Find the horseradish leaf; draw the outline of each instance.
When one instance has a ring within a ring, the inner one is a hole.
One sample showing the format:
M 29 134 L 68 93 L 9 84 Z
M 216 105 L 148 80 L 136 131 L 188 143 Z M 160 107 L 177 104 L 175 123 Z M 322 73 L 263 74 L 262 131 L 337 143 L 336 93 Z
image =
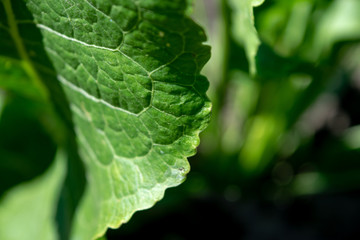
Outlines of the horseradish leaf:
M 92 239 L 102 236 L 108 227 L 115 228 L 127 221 L 135 211 L 148 208 L 163 197 L 165 189 L 180 184 L 189 170 L 187 157 L 195 154 L 195 149 L 199 143 L 199 132 L 205 128 L 209 120 L 211 104 L 205 94 L 208 87 L 207 79 L 199 73 L 210 56 L 208 46 L 202 45 L 206 38 L 202 29 L 186 16 L 186 0 L 121 0 L 115 1 L 93 0 L 27 0 L 27 5 L 42 33 L 44 45 L 57 73 L 57 77 L 63 88 L 70 103 L 81 156 L 85 163 L 88 185 L 84 196 L 76 215 L 71 239 Z

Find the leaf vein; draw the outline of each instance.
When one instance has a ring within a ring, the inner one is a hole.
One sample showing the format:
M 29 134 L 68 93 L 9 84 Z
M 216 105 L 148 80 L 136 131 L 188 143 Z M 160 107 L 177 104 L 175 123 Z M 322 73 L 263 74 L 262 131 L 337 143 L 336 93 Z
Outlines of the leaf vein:
M 74 91 L 82 95 L 93 102 L 100 103 L 112 109 L 126 113 L 137 117 L 149 109 L 151 106 L 148 107 L 143 109 L 142 111 L 138 113 L 134 113 L 126 110 L 125 109 L 114 106 L 107 102 L 102 99 L 97 98 L 92 95 L 91 95 L 84 90 L 80 88 L 64 78 L 63 76 L 59 75 L 58 74 L 58 79 L 60 82 Z

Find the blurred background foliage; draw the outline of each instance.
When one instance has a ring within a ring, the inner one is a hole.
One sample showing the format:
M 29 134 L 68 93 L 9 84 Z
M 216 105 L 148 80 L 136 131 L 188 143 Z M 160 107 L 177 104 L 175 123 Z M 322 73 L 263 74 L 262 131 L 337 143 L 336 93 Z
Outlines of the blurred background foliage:
M 195 20 L 205 27 L 212 50 L 212 58 L 203 71 L 210 81 L 209 97 L 213 103 L 212 123 L 202 135 L 198 154 L 190 159 L 192 169 L 186 181 L 179 187 L 167 191 L 164 199 L 153 208 L 144 212 L 137 212 L 131 222 L 118 229 L 107 232 L 110 239 L 152 236 L 161 239 L 186 239 L 213 237 L 215 233 L 238 239 L 357 239 L 360 235 L 358 226 L 360 220 L 360 1 L 355 0 L 196 0 L 191 14 Z

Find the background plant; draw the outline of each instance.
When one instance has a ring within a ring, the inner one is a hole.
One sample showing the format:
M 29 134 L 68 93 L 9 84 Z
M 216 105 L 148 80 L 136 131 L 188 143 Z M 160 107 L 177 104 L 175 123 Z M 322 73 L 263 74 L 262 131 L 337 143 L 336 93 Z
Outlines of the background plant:
M 355 0 L 324 1 L 320 0 L 239 1 L 231 0 L 215 1 L 194 1 L 193 7 L 186 12 L 204 26 L 212 49 L 212 57 L 202 73 L 208 77 L 210 84 L 208 94 L 213 104 L 212 119 L 208 128 L 201 135 L 201 144 L 196 155 L 189 159 L 192 169 L 183 184 L 176 188 L 167 190 L 164 199 L 149 210 L 136 213 L 131 221 L 117 230 L 108 230 L 107 235 L 108 239 L 150 236 L 161 239 L 202 237 L 211 236 L 216 233 L 248 239 L 265 239 L 269 237 L 291 239 L 351 238 L 357 235 L 359 188 L 359 112 L 356 103 L 359 99 L 359 62 L 360 4 Z M 56 151 L 57 146 L 64 138 L 69 140 L 64 150 L 76 161 L 69 161 L 73 166 L 66 166 L 59 160 L 44 174 L 37 181 L 39 187 L 45 180 L 48 192 L 29 186 L 9 191 L 2 200 L 2 212 L 10 212 L 0 218 L 0 223 L 11 223 L 15 210 L 11 209 L 12 204 L 18 211 L 24 196 L 38 195 L 40 199 L 53 198 L 60 195 L 60 201 L 56 211 L 42 201 L 33 201 L 31 209 L 38 214 L 37 205 L 45 210 L 37 219 L 56 219 L 46 234 L 53 234 L 57 227 L 62 235 L 69 232 L 76 204 L 82 196 L 85 179 L 66 179 L 62 191 L 56 190 L 59 179 L 64 179 L 66 170 L 81 173 L 81 162 L 77 154 L 74 133 L 65 129 L 72 129 L 68 110 L 59 103 L 56 109 L 46 99 L 46 92 L 36 79 L 31 82 L 27 81 L 26 66 L 12 64 L 6 59 L 1 59 L 1 79 L 14 79 L 13 84 L 9 81 L 1 81 L 3 105 L 1 120 L 1 155 L 18 161 L 1 161 L 2 193 L 19 183 L 27 181 L 45 171 L 54 159 L 67 158 L 63 151 Z M 14 219 L 13 225 L 16 230 L 21 218 L 27 224 L 29 219 L 22 217 Z M 68 116 L 66 121 L 55 116 L 59 111 Z M 15 168 L 9 164 L 16 164 L 19 174 L 14 174 L 8 170 Z M 30 140 L 21 136 L 38 136 Z M 58 89 L 53 86 L 45 86 L 45 89 Z M 35 213 L 29 212 L 30 220 Z M 170 4 L 163 9 L 172 9 Z M 29 166 L 29 161 L 38 163 Z M 11 52 L 7 47 L 1 50 Z M 71 176 L 84 176 L 79 173 Z M 26 204 L 24 211 L 30 209 Z

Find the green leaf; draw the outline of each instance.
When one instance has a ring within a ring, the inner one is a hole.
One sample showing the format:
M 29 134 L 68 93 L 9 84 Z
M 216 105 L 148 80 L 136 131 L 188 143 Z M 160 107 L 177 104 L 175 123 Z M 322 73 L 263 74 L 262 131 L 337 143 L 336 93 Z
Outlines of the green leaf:
M 360 6 L 360 2 L 356 0 L 349 0 L 345 1 L 337 0 L 336 1 L 332 1 L 330 6 L 326 12 L 324 13 L 319 21 L 318 27 L 316 30 L 314 38 L 314 44 L 312 50 L 309 55 L 312 54 L 312 59 L 316 60 L 325 53 L 328 54 L 335 43 L 338 42 L 348 40 L 357 40 L 360 36 L 360 25 L 359 16 Z
M 255 58 L 260 42 L 254 23 L 253 7 L 261 5 L 265 0 L 229 0 L 230 5 L 233 9 L 232 18 L 232 33 L 235 40 L 236 41 L 245 48 L 246 53 L 249 64 L 249 70 L 252 75 L 256 74 L 256 69 Z
M 166 0 L 120 1 L 115 4 L 109 1 L 58 1 L 27 0 L 27 4 L 41 30 L 46 50 L 52 61 L 69 101 L 81 154 L 86 166 L 88 185 L 85 195 L 76 216 L 72 239 L 92 239 L 103 235 L 108 226 L 114 228 L 127 221 L 135 211 L 151 207 L 157 201 L 162 198 L 166 188 L 180 184 L 189 170 L 189 165 L 186 158 L 194 154 L 199 141 L 199 132 L 205 128 L 209 120 L 211 105 L 205 94 L 209 83 L 199 72 L 210 56 L 208 47 L 201 43 L 206 40 L 203 30 L 185 15 L 186 1 L 174 1 Z
M 17 95 L 12 92 L 8 92 L 4 94 L 4 100 L 3 107 L 0 118 L 0 178 L 0 196 L 7 190 L 15 185 L 24 181 L 28 181 L 41 174 L 52 164 L 56 150 L 56 146 L 41 124 L 41 119 L 47 116 L 47 108 L 43 104 Z
M 0 88 L 4 90 L 9 90 L 18 94 L 19 95 L 25 96 L 32 99 L 41 100 L 39 95 L 39 91 L 29 79 L 20 61 L 15 61 L 11 59 L 7 59 L 0 56 Z
M 2 200 L 0 206 L 0 238 L 5 240 L 9 239 L 34 240 L 32 239 L 43 240 L 47 240 L 58 239 L 56 230 L 55 219 L 56 206 L 62 183 L 64 179 L 66 168 L 65 156 L 63 152 L 59 151 L 56 157 L 54 164 L 49 168 L 45 174 L 29 182 L 17 186 L 7 193 Z

